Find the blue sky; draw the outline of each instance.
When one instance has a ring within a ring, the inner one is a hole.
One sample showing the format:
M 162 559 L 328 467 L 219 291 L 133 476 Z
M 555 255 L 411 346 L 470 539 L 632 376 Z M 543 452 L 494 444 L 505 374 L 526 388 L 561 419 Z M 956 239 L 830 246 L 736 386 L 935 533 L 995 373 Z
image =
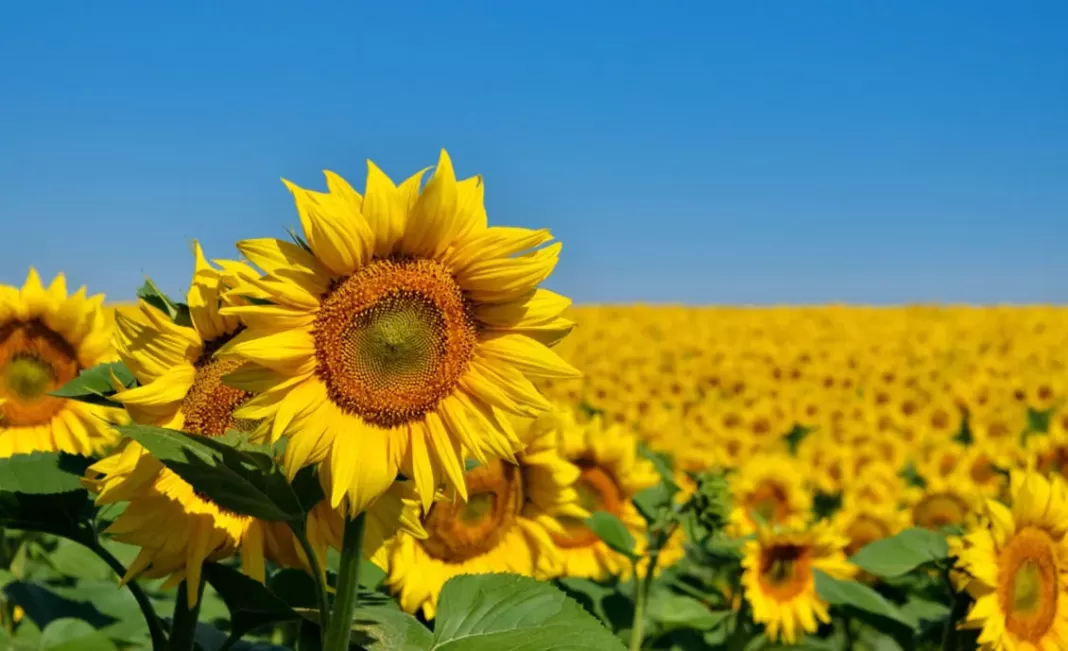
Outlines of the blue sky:
M 235 239 L 278 235 L 297 218 L 279 176 L 320 188 L 322 169 L 334 169 L 361 187 L 368 157 L 397 179 L 435 161 L 439 147 L 448 148 L 461 175 L 485 174 L 491 223 L 551 227 L 565 248 L 551 286 L 583 302 L 769 303 L 950 301 L 959 302 L 1068 302 L 1068 50 L 1062 43 L 1068 2 L 1041 2 L 626 2 L 220 2 L 62 2 L 9 4 L 0 28 L 0 283 L 21 282 L 30 264 L 121 300 L 130 298 L 145 273 L 171 292 L 186 287 L 191 268 L 188 240 L 199 237 L 211 257 L 233 256 Z

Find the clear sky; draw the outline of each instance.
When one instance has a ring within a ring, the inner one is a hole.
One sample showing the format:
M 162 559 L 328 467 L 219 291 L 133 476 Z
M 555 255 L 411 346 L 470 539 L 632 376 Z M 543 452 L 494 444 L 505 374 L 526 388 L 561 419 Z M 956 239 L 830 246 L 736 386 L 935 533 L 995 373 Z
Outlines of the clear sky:
M 769 303 L 950 301 L 983 302 L 1068 301 L 1068 2 L 957 1 L 557 2 L 85 2 L 7 2 L 0 25 L 0 283 L 21 282 L 29 266 L 128 300 L 146 273 L 168 292 L 185 289 L 191 270 L 188 240 L 199 237 L 211 257 L 233 256 L 235 239 L 279 235 L 298 219 L 280 177 L 323 188 L 321 169 L 333 169 L 362 187 L 367 157 L 398 179 L 434 162 L 441 146 L 449 149 L 460 175 L 485 174 L 490 223 L 550 227 L 565 246 L 551 286 L 583 302 Z

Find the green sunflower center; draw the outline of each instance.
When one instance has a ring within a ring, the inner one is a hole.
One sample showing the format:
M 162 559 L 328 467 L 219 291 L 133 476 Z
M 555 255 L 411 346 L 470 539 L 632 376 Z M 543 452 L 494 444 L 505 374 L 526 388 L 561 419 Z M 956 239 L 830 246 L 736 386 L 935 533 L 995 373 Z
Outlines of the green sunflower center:
M 433 409 L 441 399 L 451 394 L 470 361 L 477 339 L 477 328 L 464 295 L 446 268 L 434 260 L 384 259 L 375 261 L 335 284 L 323 299 L 313 330 L 318 372 L 327 387 L 329 398 L 345 412 L 359 416 L 365 421 L 385 427 L 397 426 L 419 418 Z
M 1013 583 L 1012 598 L 1012 611 L 1016 613 L 1026 613 L 1033 612 L 1040 603 L 1040 592 L 1042 585 L 1042 577 L 1038 566 L 1032 559 L 1023 562 L 1016 572 Z
M 48 363 L 31 356 L 21 356 L 13 359 L 7 364 L 4 370 L 5 382 L 10 392 L 24 400 L 33 400 L 38 398 L 47 391 L 50 385 L 54 380 L 54 371 Z
M 924 497 L 913 507 L 913 519 L 918 526 L 933 530 L 937 530 L 945 527 L 963 524 L 968 511 L 967 504 L 958 496 L 951 493 L 935 493 Z
M 76 352 L 66 339 L 37 320 L 0 323 L 0 399 L 0 428 L 43 425 L 48 422 L 63 409 L 64 400 L 50 396 L 48 392 L 64 384 L 78 375 L 79 369 Z
M 428 555 L 448 563 L 461 563 L 491 551 L 499 545 L 514 523 L 523 503 L 522 473 L 520 468 L 498 461 L 471 470 L 466 476 L 469 498 L 466 503 L 458 500 L 452 503 L 443 501 L 434 503 L 424 520 L 424 527 L 428 533 L 428 538 L 419 542 Z
M 1054 627 L 1060 597 L 1059 580 L 1060 569 L 1054 542 L 1047 530 L 1036 527 L 1024 527 L 1015 533 L 1002 550 L 997 558 L 998 572 L 997 596 L 1002 610 L 1006 615 L 1005 628 L 1020 640 L 1025 640 L 1040 648 L 1045 646 L 1042 642 Z

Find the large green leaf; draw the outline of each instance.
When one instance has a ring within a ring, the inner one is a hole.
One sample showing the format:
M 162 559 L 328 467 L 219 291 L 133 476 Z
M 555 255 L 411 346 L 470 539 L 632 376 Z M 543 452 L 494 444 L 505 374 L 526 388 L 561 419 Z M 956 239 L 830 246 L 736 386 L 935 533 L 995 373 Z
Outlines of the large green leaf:
M 852 580 L 840 580 L 830 576 L 819 570 L 814 570 L 816 590 L 820 597 L 832 605 L 845 607 L 879 616 L 905 626 L 914 631 L 917 626 L 916 621 L 902 612 L 872 588 Z
M 80 490 L 52 495 L 37 495 L 0 491 L 0 527 L 7 529 L 14 529 L 55 534 L 86 544 L 91 544 L 96 538 L 92 525 L 93 507 L 86 490 Z
M 268 625 L 299 620 L 300 616 L 295 610 L 261 583 L 233 569 L 217 563 L 206 563 L 203 570 L 205 578 L 225 602 L 230 611 L 231 619 L 230 644 L 234 643 L 247 633 Z
M 53 494 L 81 490 L 81 478 L 93 460 L 89 458 L 56 452 L 35 452 L 28 454 L 22 454 L 0 459 L 0 490 L 29 494 Z
M 921 528 L 909 528 L 894 536 L 875 541 L 858 551 L 850 560 L 860 568 L 874 575 L 886 578 L 901 576 L 926 563 L 944 560 L 949 556 L 949 549 L 945 538 L 936 532 Z
M 441 591 L 432 644 L 429 648 L 438 651 L 498 651 L 502 649 L 521 649 L 525 651 L 620 651 L 624 648 L 621 642 L 578 604 L 552 585 L 522 576 L 504 574 L 459 575 L 447 581 Z
M 586 526 L 597 535 L 611 549 L 632 559 L 637 559 L 639 555 L 635 554 L 635 540 L 631 533 L 618 517 L 610 513 L 600 511 L 592 514 L 585 522 Z
M 140 425 L 119 426 L 120 433 L 137 441 L 165 465 L 186 481 L 198 492 L 206 496 L 222 507 L 238 513 L 273 521 L 301 519 L 306 514 L 299 498 L 270 454 L 270 448 L 245 445 L 240 449 L 229 442 L 163 428 Z
M 72 618 L 64 618 L 55 620 L 42 630 L 38 647 L 39 651 L 117 651 L 117 647 L 102 633 L 96 630 L 87 622 Z
M 134 385 L 136 380 L 127 367 L 120 361 L 100 364 L 84 370 L 76 377 L 49 394 L 55 397 L 64 398 L 92 404 L 117 408 L 122 408 L 122 404 L 115 401 L 111 398 L 116 391 L 113 378 L 118 380 L 123 386 L 128 388 Z
M 364 606 L 362 604 L 357 608 L 353 625 L 352 644 L 366 651 L 421 651 L 431 648 L 433 641 L 433 634 L 426 626 L 410 615 L 400 610 L 394 602 L 386 604 Z
M 5 586 L 3 592 L 8 599 L 22 607 L 27 617 L 43 630 L 54 621 L 67 617 L 74 617 L 90 624 L 93 629 L 103 628 L 116 622 L 116 618 L 103 613 L 93 604 L 86 601 L 84 597 L 70 598 L 59 595 L 44 586 L 25 581 L 13 581 Z

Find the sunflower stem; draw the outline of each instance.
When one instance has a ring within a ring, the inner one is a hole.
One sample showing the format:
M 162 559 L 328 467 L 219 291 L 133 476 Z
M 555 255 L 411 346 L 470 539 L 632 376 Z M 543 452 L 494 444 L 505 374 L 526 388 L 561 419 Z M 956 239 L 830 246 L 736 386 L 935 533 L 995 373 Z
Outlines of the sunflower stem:
M 182 581 L 179 585 L 171 626 L 171 634 L 167 651 L 193 651 L 195 647 L 195 634 L 199 616 L 199 612 L 203 594 L 204 578 L 201 577 L 200 583 L 193 589 L 197 590 L 197 600 L 192 608 L 188 607 L 188 594 L 189 586 L 187 581 Z
M 632 567 L 636 582 L 635 608 L 631 634 L 630 651 L 640 651 L 643 643 L 644 633 L 645 611 L 656 565 L 658 561 L 660 546 L 656 545 L 651 549 L 644 578 L 639 576 L 637 559 L 632 562 Z
M 346 519 L 343 537 L 341 559 L 333 611 L 326 636 L 324 651 L 348 651 L 352 625 L 358 600 L 359 580 L 359 572 L 362 560 L 362 551 L 366 514 L 362 512 L 353 519 Z
M 307 536 L 306 521 L 290 522 L 290 528 L 299 542 L 309 564 L 317 589 L 317 598 L 320 615 L 320 625 L 323 631 L 328 629 L 330 618 L 330 609 L 324 573 L 319 563 L 318 558 L 313 549 Z
M 133 595 L 148 627 L 153 651 L 164 651 L 167 647 L 167 638 L 160 620 L 151 601 L 140 585 L 134 580 L 129 580 L 125 585 Z M 97 541 L 87 547 L 100 558 L 121 578 L 125 576 L 127 569 L 120 561 Z

